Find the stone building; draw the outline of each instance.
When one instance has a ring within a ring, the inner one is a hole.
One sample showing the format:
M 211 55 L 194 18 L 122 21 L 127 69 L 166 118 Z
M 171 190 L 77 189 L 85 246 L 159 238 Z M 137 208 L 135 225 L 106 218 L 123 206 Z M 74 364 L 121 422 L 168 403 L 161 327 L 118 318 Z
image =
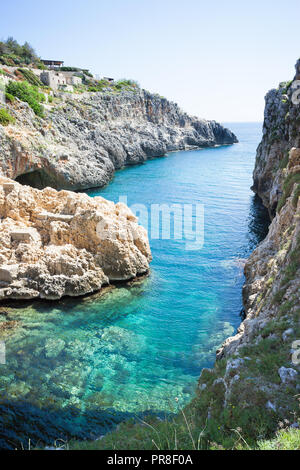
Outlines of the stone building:
M 62 73 L 53 71 L 45 71 L 40 74 L 40 79 L 44 84 L 44 85 L 48 86 L 54 90 L 58 90 L 60 87 L 65 86 L 67 85 L 67 81 L 65 77 Z
M 65 78 L 68 85 L 77 86 L 81 85 L 82 83 L 82 78 L 74 74 L 74 72 L 60 72 Z
M 64 89 L 66 91 L 73 91 L 73 86 L 77 86 L 82 84 L 82 79 L 74 74 L 73 72 L 65 72 L 49 71 L 45 71 L 40 74 L 40 80 L 47 86 L 48 86 L 54 90 Z

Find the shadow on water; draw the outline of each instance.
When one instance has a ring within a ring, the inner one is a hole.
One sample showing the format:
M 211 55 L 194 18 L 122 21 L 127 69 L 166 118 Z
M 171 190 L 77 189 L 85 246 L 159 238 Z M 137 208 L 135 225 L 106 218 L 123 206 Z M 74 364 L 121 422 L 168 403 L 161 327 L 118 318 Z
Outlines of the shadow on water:
M 263 205 L 262 201 L 258 195 L 254 195 L 252 199 L 250 208 L 249 217 L 249 232 L 248 230 L 249 247 L 252 251 L 256 248 L 258 244 L 264 240 L 268 233 L 268 230 L 271 222 L 267 208 Z
M 271 221 L 268 210 L 263 204 L 261 198 L 256 194 L 252 197 L 249 214 L 248 234 L 247 234 L 249 245 L 249 249 L 252 251 L 265 239 L 268 233 L 269 228 Z M 246 313 L 244 308 L 241 309 L 240 316 L 241 320 L 244 321 L 246 317 Z
M 47 408 L 41 408 L 25 401 L 8 401 L 0 402 L 0 450 L 29 450 L 29 444 L 31 448 L 42 448 L 46 446 L 53 446 L 57 440 L 58 446 L 71 440 L 95 440 L 100 438 L 101 436 L 114 429 L 122 422 L 131 418 L 142 420 L 150 413 L 131 413 L 117 412 L 114 410 L 100 410 L 95 407 L 84 412 L 75 407 L 69 406 L 63 409 Z M 151 410 L 151 416 L 156 416 L 160 418 L 167 418 L 166 413 L 156 413 Z

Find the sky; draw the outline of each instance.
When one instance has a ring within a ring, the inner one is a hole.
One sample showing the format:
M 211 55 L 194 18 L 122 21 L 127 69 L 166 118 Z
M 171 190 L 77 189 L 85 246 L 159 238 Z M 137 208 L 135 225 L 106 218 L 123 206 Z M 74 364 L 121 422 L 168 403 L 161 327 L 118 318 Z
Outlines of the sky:
M 279 82 L 293 78 L 295 61 L 300 57 L 299 30 L 300 0 L 254 0 L 250 1 L 232 0 L 84 0 L 52 0 L 48 3 L 37 0 L 0 0 L 0 40 L 12 36 L 22 43 L 28 41 L 42 58 L 64 60 L 66 65 L 87 68 L 95 74 L 116 78 L 131 78 L 137 80 L 142 87 L 178 103 L 181 108 L 190 114 L 222 122 L 263 121 L 264 97 L 269 89 L 277 87 Z

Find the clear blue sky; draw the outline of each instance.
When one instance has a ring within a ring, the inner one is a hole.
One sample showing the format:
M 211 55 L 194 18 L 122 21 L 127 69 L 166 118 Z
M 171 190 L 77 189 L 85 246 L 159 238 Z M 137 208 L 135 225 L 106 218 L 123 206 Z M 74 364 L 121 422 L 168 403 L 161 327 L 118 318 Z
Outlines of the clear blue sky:
M 0 36 L 3 40 L 10 34 L 20 42 L 29 41 L 43 58 L 64 60 L 65 64 L 89 68 L 93 73 L 116 78 L 133 78 L 139 81 L 142 87 L 158 93 L 176 102 L 189 113 L 210 119 L 222 121 L 256 121 L 263 120 L 264 96 L 268 89 L 277 86 L 280 81 L 291 79 L 294 74 L 294 64 L 300 55 L 299 32 L 300 0 L 254 0 L 250 1 L 224 0 L 203 1 L 198 0 L 54 0 L 47 2 L 37 0 L 1 0 Z

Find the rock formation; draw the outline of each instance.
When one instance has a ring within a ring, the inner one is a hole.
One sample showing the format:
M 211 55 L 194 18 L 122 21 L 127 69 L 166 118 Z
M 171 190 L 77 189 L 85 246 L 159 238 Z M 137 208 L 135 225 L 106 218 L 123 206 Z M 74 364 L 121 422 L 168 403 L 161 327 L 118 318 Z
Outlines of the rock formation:
M 265 116 L 263 128 L 263 138 L 258 148 L 255 168 L 254 173 L 254 182 L 253 189 L 261 198 L 264 204 L 269 210 L 272 217 L 275 215 L 277 205 L 282 194 L 283 186 L 289 160 L 289 152 L 293 147 L 300 148 L 300 105 L 296 104 L 299 91 L 295 86 L 295 79 L 299 80 L 300 76 L 300 60 L 296 65 L 296 75 L 294 80 L 287 82 L 282 82 L 277 89 L 270 90 L 266 97 Z
M 17 100 L 12 104 L 7 104 L 10 112 L 16 120 L 14 125 L 6 127 L 0 126 L 0 167 L 4 176 L 14 179 L 19 177 L 19 181 L 41 189 L 50 186 L 56 189 L 69 189 L 76 190 L 103 186 L 109 182 L 115 170 L 125 166 L 142 162 L 150 158 L 162 156 L 171 151 L 236 143 L 236 137 L 230 131 L 214 121 L 199 120 L 182 112 L 177 105 L 165 99 L 142 90 L 115 93 L 85 93 L 81 95 L 57 94 L 53 105 L 48 105 L 44 119 L 37 118 L 27 104 Z
M 64 296 L 80 296 L 100 290 L 102 286 L 114 281 L 126 281 L 148 272 L 151 253 L 145 229 L 138 225 L 136 218 L 128 208 L 122 203 L 115 204 L 99 197 L 93 199 L 84 194 L 77 194 L 66 191 L 59 192 L 49 187 L 42 191 L 21 185 L 4 177 L 0 177 L 0 299 L 59 299 Z
M 220 421 L 224 420 L 224 413 L 229 413 L 231 420 L 240 423 L 243 419 L 249 435 L 256 439 L 258 423 L 268 433 L 276 429 L 280 420 L 286 426 L 297 423 L 300 415 L 298 398 L 300 391 L 300 195 L 300 105 L 295 98 L 295 88 L 292 82 L 280 84 L 279 89 L 270 91 L 267 95 L 262 141 L 258 148 L 254 176 L 254 190 L 262 199 L 273 219 L 267 237 L 252 254 L 245 267 L 246 281 L 243 292 L 245 311 L 245 319 L 234 337 L 228 338 L 217 354 L 218 360 L 214 370 L 205 369 L 202 373 L 199 384 L 201 404 L 208 397 L 214 397 L 214 404 L 209 411 L 210 416 Z M 299 73 L 299 63 L 296 64 L 297 74 Z

